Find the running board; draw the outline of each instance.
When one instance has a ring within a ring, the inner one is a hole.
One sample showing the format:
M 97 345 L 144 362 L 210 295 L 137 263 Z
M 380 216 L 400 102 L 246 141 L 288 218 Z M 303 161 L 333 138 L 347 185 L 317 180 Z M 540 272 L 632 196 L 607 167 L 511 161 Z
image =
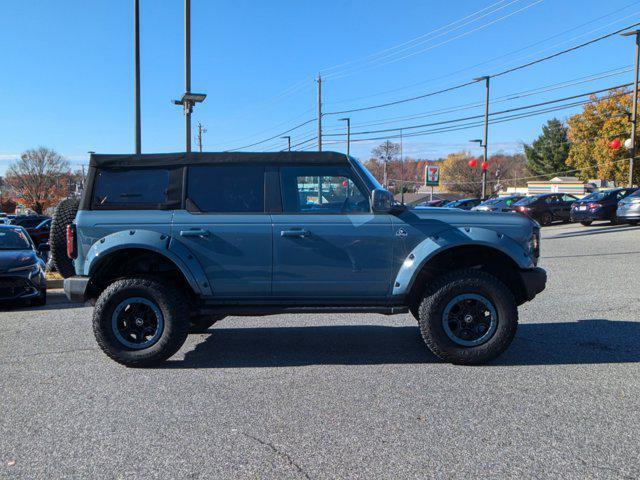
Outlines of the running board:
M 408 313 L 409 309 L 405 306 L 308 306 L 260 305 L 213 305 L 200 307 L 197 311 L 197 315 L 224 315 L 247 316 L 260 316 L 282 314 L 297 314 L 320 313 L 332 314 L 337 313 L 373 313 L 387 315 L 391 315 Z

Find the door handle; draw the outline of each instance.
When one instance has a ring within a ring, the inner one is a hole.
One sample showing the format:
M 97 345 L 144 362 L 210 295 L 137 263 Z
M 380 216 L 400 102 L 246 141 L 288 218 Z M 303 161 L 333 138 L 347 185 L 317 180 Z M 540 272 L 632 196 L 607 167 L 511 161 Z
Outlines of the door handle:
M 296 229 L 292 230 L 285 230 L 281 231 L 281 237 L 308 238 L 311 234 L 311 232 L 301 229 Z
M 181 230 L 180 232 L 180 236 L 183 237 L 195 237 L 204 238 L 209 236 L 210 232 L 206 230 L 202 229 L 191 229 L 189 230 Z

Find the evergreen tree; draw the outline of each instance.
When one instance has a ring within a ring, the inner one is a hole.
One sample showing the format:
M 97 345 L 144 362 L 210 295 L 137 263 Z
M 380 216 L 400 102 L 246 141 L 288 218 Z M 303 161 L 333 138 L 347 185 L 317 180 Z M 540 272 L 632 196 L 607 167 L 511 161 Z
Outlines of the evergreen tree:
M 560 121 L 554 118 L 550 120 L 542 128 L 542 134 L 530 145 L 524 145 L 524 148 L 528 164 L 528 168 L 534 175 L 538 175 L 550 178 L 567 169 L 566 161 L 569 154 L 570 146 L 568 139 L 568 128 Z

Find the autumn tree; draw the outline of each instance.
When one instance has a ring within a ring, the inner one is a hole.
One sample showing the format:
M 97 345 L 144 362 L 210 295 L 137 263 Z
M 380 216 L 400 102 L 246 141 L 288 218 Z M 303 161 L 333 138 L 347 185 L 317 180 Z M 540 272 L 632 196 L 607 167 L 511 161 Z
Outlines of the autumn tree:
M 43 147 L 35 149 L 28 150 L 21 155 L 20 159 L 10 165 L 4 181 L 17 193 L 17 197 L 29 208 L 33 209 L 37 214 L 42 214 L 45 209 L 56 204 L 68 195 L 69 162 L 53 150 Z
M 460 152 L 447 155 L 441 165 L 440 179 L 443 185 L 448 191 L 461 193 L 469 196 L 480 197 L 482 190 L 482 171 L 479 160 L 476 167 L 471 167 L 467 164 L 471 158 L 468 152 Z M 525 156 L 521 154 L 510 155 L 510 154 L 499 153 L 489 157 L 487 173 L 487 194 L 490 195 L 506 188 L 525 185 L 527 172 Z
M 529 145 L 524 144 L 524 150 L 527 160 L 529 169 L 532 174 L 541 176 L 550 179 L 566 169 L 566 161 L 569 154 L 570 144 L 568 140 L 568 128 L 559 120 L 554 118 L 550 120 L 543 126 L 541 135 Z
M 582 112 L 571 117 L 568 121 L 568 138 L 572 142 L 566 164 L 576 170 L 575 175 L 583 180 L 591 178 L 608 179 L 613 179 L 619 184 L 627 183 L 628 178 L 629 166 L 627 161 L 628 151 L 623 148 L 616 150 L 610 148 L 610 143 L 615 137 L 622 141 L 629 136 L 630 128 L 629 114 L 632 102 L 632 97 L 626 89 L 615 89 L 608 92 L 606 96 L 599 98 L 594 95 L 590 96 L 591 101 L 584 106 Z M 640 179 L 640 172 L 635 171 L 635 183 Z
M 400 149 L 400 144 L 388 141 L 388 140 L 372 150 L 372 157 L 370 162 L 373 163 L 372 167 L 376 170 L 382 170 L 382 183 L 386 188 L 388 185 L 388 168 L 390 163 L 395 163 L 399 161 Z

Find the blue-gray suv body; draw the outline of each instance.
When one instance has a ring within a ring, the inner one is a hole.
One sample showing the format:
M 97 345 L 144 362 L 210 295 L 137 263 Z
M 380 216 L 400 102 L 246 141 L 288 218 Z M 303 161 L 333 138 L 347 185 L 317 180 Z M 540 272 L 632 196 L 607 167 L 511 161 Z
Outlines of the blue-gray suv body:
M 509 346 L 517 326 L 517 307 L 544 289 L 547 274 L 537 266 L 540 244 L 538 224 L 522 216 L 441 208 L 409 209 L 394 202 L 393 198 L 357 160 L 334 152 L 282 152 L 278 153 L 203 153 L 143 155 L 92 155 L 86 188 L 67 239 L 77 275 L 65 280 L 65 292 L 72 301 L 94 301 L 94 331 L 99 345 L 112 359 L 129 366 L 148 366 L 164 360 L 178 351 L 190 331 L 203 331 L 225 315 L 263 315 L 286 312 L 373 312 L 387 314 L 411 312 L 417 319 L 425 342 L 436 355 L 452 363 L 475 364 L 494 358 Z

